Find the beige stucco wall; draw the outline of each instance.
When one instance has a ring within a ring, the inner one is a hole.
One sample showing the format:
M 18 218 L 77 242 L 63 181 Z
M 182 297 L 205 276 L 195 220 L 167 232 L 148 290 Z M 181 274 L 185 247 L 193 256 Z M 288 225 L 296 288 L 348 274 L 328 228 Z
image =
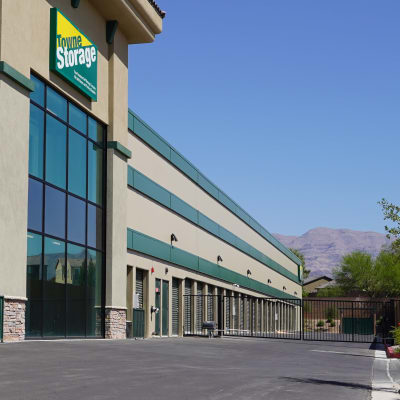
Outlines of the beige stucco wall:
M 24 298 L 26 294 L 26 255 L 27 233 L 28 161 L 29 117 L 29 93 L 7 77 L 0 75 L 0 136 L 3 144 L 0 148 L 0 250 L 1 257 L 0 262 L 0 295 L 20 297 Z
M 174 246 L 206 259 L 213 263 L 217 263 L 217 256 L 221 255 L 224 261 L 219 264 L 245 276 L 250 268 L 252 278 L 268 285 L 268 278 L 272 281 L 271 286 L 283 291 L 283 286 L 287 287 L 285 293 L 294 295 L 295 291 L 300 298 L 301 294 L 301 286 L 290 280 L 250 257 L 218 238 L 212 235 L 162 206 L 148 199 L 136 191 L 128 189 L 128 202 L 127 221 L 128 227 L 169 244 L 171 233 L 174 233 L 179 240 Z
M 285 268 L 297 276 L 298 272 L 298 267 L 295 263 L 242 221 L 236 216 L 208 194 L 165 159 L 161 157 L 133 134 L 129 134 L 128 141 L 129 147 L 135 156 L 128 163 L 157 183 L 185 201 L 193 207 L 199 210 L 209 218 L 216 222 L 280 264 Z M 224 254 L 220 254 L 224 260 Z

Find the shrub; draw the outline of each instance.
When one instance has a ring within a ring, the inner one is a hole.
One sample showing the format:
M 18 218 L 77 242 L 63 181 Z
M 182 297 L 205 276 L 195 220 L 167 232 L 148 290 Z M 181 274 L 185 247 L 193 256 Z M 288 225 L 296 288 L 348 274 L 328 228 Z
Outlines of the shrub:
M 400 345 L 400 323 L 398 323 L 396 328 L 395 326 L 394 328 L 391 332 L 393 336 L 394 340 L 394 345 Z
M 336 325 L 336 322 L 333 320 L 330 321 L 330 326 L 333 327 L 337 326 Z
M 336 308 L 334 307 L 330 307 L 326 309 L 325 313 L 325 317 L 327 320 L 327 322 L 331 322 L 332 321 L 336 318 L 337 312 Z
M 317 327 L 323 327 L 324 325 L 324 321 L 320 320 L 319 320 L 317 324 Z

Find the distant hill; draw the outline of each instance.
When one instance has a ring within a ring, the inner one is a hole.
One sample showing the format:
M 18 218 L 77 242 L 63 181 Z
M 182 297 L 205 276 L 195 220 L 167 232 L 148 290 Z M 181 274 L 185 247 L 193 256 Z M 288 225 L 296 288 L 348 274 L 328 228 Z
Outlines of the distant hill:
M 286 246 L 297 249 L 304 254 L 307 266 L 311 271 L 311 276 L 326 275 L 331 276 L 331 270 L 339 264 L 342 256 L 353 251 L 358 250 L 365 251 L 376 256 L 384 245 L 388 245 L 389 241 L 384 234 L 373 232 L 369 232 L 355 231 L 347 229 L 335 229 L 320 227 L 309 230 L 301 236 L 288 236 L 277 234 L 273 235 Z

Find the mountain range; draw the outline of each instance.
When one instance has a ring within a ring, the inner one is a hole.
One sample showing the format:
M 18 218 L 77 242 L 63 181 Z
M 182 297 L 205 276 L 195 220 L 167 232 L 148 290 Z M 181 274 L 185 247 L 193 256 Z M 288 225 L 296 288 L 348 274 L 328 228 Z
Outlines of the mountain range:
M 307 268 L 311 270 L 310 277 L 316 277 L 322 275 L 332 276 L 332 269 L 340 264 L 342 256 L 356 250 L 365 251 L 375 256 L 379 253 L 383 246 L 389 244 L 389 239 L 387 239 L 385 234 L 374 232 L 368 232 L 356 231 L 348 229 L 334 229 L 322 227 L 318 227 L 310 230 L 300 236 L 289 236 L 278 234 L 273 235 L 286 246 L 292 248 L 299 250 L 304 255 Z

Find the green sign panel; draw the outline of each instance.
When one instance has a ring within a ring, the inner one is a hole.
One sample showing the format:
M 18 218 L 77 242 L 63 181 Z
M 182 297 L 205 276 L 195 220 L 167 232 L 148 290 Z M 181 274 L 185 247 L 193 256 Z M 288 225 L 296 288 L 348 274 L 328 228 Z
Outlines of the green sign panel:
M 98 51 L 96 46 L 83 34 L 57 9 L 53 8 L 50 12 L 50 69 L 58 74 L 73 85 L 84 94 L 93 100 L 97 102 L 97 65 Z

